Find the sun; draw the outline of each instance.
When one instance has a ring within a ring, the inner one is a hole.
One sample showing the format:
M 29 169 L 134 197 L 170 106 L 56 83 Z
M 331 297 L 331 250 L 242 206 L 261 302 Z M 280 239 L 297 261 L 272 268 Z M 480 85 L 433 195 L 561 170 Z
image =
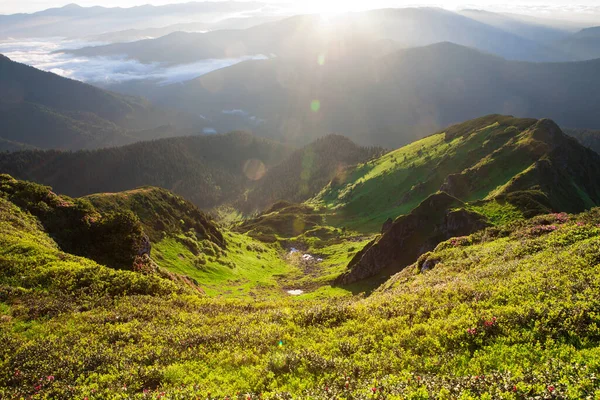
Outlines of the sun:
M 358 2 L 357 1 L 323 0 L 306 0 L 308 1 L 296 2 L 303 12 L 320 14 L 325 18 L 329 18 L 334 15 L 350 11 L 354 11 Z

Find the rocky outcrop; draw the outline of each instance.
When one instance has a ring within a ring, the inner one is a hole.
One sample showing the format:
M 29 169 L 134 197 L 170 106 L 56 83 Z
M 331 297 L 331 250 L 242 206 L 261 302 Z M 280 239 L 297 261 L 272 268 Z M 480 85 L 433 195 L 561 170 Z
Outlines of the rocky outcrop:
M 382 234 L 386 233 L 393 225 L 393 220 L 392 218 L 388 218 L 384 223 L 382 226 L 381 233 Z
M 459 174 L 451 174 L 446 177 L 440 189 L 440 190 L 458 198 L 461 198 L 469 194 L 470 190 L 470 186 L 468 178 L 465 174 L 457 173 Z
M 150 256 L 151 250 L 151 243 L 149 237 L 145 234 L 144 233 L 140 241 L 138 249 L 138 256 L 146 255 Z
M 459 208 L 465 204 L 461 201 L 442 191 L 429 197 L 409 214 L 399 217 L 386 232 L 370 243 L 353 258 L 349 264 L 346 272 L 336 279 L 335 284 L 349 284 L 378 275 L 390 276 L 416 261 L 420 255 L 435 248 L 437 244 L 452 237 L 467 235 L 487 227 L 488 223 L 482 215 Z

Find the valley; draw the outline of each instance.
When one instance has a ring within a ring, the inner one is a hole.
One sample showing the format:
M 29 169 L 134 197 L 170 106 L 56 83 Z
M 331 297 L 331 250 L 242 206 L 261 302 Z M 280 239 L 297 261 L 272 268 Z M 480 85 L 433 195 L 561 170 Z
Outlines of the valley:
M 234 1 L 121 3 L 87 6 L 43 0 L 51 8 L 29 12 L 38 5 L 10 2 L 0 6 L 15 13 L 0 16 L 0 65 L 0 399 L 347 400 L 600 399 L 600 59 L 600 9 L 594 6 L 535 5 L 525 0 L 509 5 L 482 4 L 469 8 L 379 3 Z

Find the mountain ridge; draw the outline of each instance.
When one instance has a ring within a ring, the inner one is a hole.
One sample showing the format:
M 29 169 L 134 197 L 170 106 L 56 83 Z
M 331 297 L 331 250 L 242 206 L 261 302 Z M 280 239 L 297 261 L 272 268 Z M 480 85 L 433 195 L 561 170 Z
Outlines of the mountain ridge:
M 94 148 L 128 144 L 158 135 L 174 135 L 176 131 L 175 120 L 180 129 L 196 124 L 196 118 L 159 109 L 143 99 L 106 91 L 87 84 L 12 61 L 3 55 L 0 59 L 0 85 L 2 92 L 0 99 L 0 122 L 1 138 L 35 147 L 71 149 Z

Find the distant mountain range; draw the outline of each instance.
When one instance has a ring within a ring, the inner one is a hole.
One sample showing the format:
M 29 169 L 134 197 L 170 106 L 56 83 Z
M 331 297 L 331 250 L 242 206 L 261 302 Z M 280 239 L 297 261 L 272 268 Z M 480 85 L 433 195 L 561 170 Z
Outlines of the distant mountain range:
M 160 27 L 121 30 L 83 37 L 86 41 L 116 43 L 137 41 L 147 39 L 161 37 L 176 32 L 199 32 L 226 29 L 244 29 L 267 22 L 273 21 L 282 18 L 275 16 L 242 16 L 228 18 L 214 22 L 195 22 L 181 23 Z
M 256 2 L 216 1 L 205 1 L 163 5 L 159 6 L 145 5 L 127 8 L 115 7 L 82 7 L 75 4 L 70 4 L 60 8 L 53 8 L 30 14 L 0 15 L 0 38 L 53 37 L 59 36 L 66 37 L 83 37 L 128 29 L 142 29 L 163 27 L 180 23 L 201 22 L 209 23 L 236 15 L 251 16 L 251 12 L 262 8 L 265 4 Z
M 566 53 L 571 55 L 576 58 L 583 59 L 600 58 L 600 26 L 584 29 L 566 38 L 559 40 L 555 43 L 555 47 Z
M 278 140 L 303 143 L 331 133 L 342 134 L 361 144 L 394 147 L 410 142 L 450 124 L 487 114 L 499 112 L 524 117 L 551 118 L 561 125 L 576 128 L 600 128 L 600 114 L 596 113 L 600 100 L 600 60 L 563 63 L 534 63 L 511 61 L 452 43 L 441 43 L 425 47 L 395 51 L 381 42 L 358 44 L 350 50 L 343 46 L 332 48 L 346 52 L 341 56 L 333 51 L 323 58 L 323 65 L 319 65 L 317 58 L 298 61 L 281 58 L 248 61 L 210 73 L 192 81 L 156 88 L 141 85 L 129 87 L 159 105 L 168 105 L 187 112 L 202 112 L 219 131 L 246 129 Z M 359 56 L 369 51 L 369 57 Z
M 203 122 L 201 118 L 188 116 L 180 112 L 171 112 L 159 109 L 143 99 L 109 92 L 84 83 L 66 78 L 12 61 L 4 56 L 0 55 L 0 141 L 0 148 L 11 149 L 26 147 L 64 149 L 84 149 L 122 145 L 144 140 L 174 135 L 178 132 L 201 131 Z
M 562 126 L 578 129 L 600 129 L 600 117 L 595 106 L 600 103 L 600 60 L 562 63 L 534 63 L 511 61 L 452 43 L 444 43 L 398 51 L 389 41 L 361 42 L 340 41 L 329 45 L 327 54 L 308 59 L 281 57 L 248 61 L 215 71 L 190 81 L 160 87 L 139 83 L 128 86 L 128 91 L 146 98 L 124 96 L 13 62 L 5 57 L 1 59 L 3 93 L 0 99 L 2 118 L 0 139 L 37 148 L 82 149 L 122 145 L 144 140 L 200 132 L 246 130 L 260 136 L 295 145 L 304 145 L 328 134 L 341 134 L 362 145 L 392 148 L 411 142 L 452 123 L 486 114 L 501 112 L 523 117 L 552 118 Z M 13 145 L 6 144 L 6 149 L 16 149 Z
M 125 55 L 130 58 L 145 62 L 187 63 L 209 58 L 237 57 L 258 54 L 300 58 L 327 53 L 335 43 L 370 42 L 390 40 L 403 48 L 427 45 L 443 41 L 447 41 L 471 47 L 509 59 L 529 61 L 570 61 L 570 56 L 541 42 L 514 33 L 502 28 L 501 24 L 491 25 L 469 17 L 439 8 L 403 8 L 399 9 L 385 9 L 344 15 L 325 20 L 319 15 L 301 15 L 240 30 L 221 30 L 205 33 L 178 33 L 159 38 L 130 43 L 91 47 L 70 51 L 75 55 L 94 56 Z M 543 37 L 550 29 L 556 38 L 566 37 L 568 33 L 545 27 L 521 22 L 528 27 L 527 37 Z

